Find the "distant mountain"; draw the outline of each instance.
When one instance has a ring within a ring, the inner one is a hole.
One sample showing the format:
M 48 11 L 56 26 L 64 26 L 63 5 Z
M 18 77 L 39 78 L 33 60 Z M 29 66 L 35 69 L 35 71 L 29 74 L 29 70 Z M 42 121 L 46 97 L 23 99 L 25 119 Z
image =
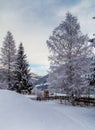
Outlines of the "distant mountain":
M 42 77 L 37 75 L 38 74 L 32 73 L 31 74 L 31 82 L 34 84 Z
M 34 85 L 36 86 L 33 88 L 36 88 L 43 91 L 44 90 L 48 89 L 48 85 L 47 81 L 48 75 L 44 75 L 46 76 L 41 77 L 37 80 L 36 81 Z
M 38 75 L 32 72 L 31 71 L 31 76 L 34 77 L 38 77 Z
M 35 85 L 38 85 L 47 83 L 47 81 L 48 75 L 44 75 L 46 76 L 40 77 L 39 78 L 35 83 Z

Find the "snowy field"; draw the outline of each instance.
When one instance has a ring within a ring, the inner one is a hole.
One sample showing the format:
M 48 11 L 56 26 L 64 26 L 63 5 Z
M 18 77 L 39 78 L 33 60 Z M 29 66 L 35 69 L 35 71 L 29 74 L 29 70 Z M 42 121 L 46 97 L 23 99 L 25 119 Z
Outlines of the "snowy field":
M 57 102 L 51 101 L 42 101 L 40 102 L 35 100 L 31 100 L 23 95 L 17 94 L 17 93 L 6 90 L 0 90 L 0 130 L 95 130 L 95 108 L 93 107 L 94 108 L 89 107 L 89 108 L 80 107 L 66 106 L 62 105 Z

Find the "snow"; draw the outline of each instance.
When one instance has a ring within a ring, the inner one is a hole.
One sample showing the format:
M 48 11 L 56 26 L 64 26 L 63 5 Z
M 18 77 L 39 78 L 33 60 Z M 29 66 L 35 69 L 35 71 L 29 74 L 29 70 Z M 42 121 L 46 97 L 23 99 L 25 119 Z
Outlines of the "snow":
M 27 97 L 23 95 L 17 94 L 17 93 L 6 90 L 0 90 L 0 130 L 95 130 L 95 109 L 93 106 L 92 108 L 90 107 L 86 108 L 82 107 L 66 106 L 55 101 L 41 101 L 31 100 Z
M 54 93 L 55 96 L 66 96 L 66 94 L 60 93 Z
M 31 99 L 35 99 L 36 100 L 37 99 L 37 95 L 27 95 L 25 96 Z

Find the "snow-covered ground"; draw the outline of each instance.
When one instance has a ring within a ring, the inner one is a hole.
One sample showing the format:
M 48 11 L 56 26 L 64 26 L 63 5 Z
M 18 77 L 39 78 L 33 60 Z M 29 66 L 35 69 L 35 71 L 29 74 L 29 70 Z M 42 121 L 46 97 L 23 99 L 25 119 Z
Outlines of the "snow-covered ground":
M 42 101 L 40 102 L 35 100 L 31 100 L 23 95 L 17 94 L 17 93 L 6 90 L 0 90 L 0 130 L 95 130 L 95 108 L 86 108 L 80 107 L 66 106 L 62 105 L 57 102 L 51 101 Z

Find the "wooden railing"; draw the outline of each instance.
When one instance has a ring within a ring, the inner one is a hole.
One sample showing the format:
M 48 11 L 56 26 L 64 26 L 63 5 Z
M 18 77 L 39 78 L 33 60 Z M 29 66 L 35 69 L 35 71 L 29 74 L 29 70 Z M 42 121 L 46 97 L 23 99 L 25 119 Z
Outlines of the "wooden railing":
M 78 104 L 82 103 L 86 104 L 90 104 L 90 103 L 95 105 L 95 98 L 87 97 L 78 97 L 80 98 L 75 97 L 63 96 L 49 96 L 47 97 L 42 97 L 42 100 L 58 100 L 56 99 L 63 100 L 67 100 L 73 102 L 73 104 Z

